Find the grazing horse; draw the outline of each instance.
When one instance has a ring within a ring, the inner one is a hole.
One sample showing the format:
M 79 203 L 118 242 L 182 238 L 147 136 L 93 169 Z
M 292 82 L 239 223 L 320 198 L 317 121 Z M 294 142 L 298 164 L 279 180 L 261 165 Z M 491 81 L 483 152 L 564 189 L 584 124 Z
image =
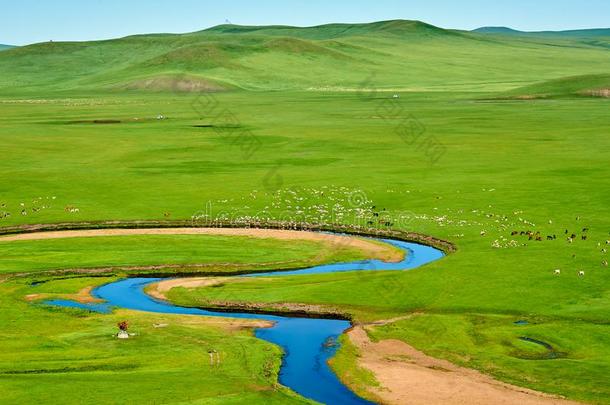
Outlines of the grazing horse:
M 582 235 L 581 238 L 583 240 L 587 240 L 587 236 L 586 235 Z

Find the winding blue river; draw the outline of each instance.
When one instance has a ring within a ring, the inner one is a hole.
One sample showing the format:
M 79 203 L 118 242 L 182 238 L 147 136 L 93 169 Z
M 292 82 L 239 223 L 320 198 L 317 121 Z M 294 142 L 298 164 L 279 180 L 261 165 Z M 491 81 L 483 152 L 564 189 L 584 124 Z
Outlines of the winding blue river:
M 163 280 L 159 278 L 129 278 L 101 286 L 93 291 L 93 295 L 106 301 L 106 304 L 98 304 L 94 306 L 63 300 L 54 300 L 46 302 L 52 305 L 76 307 L 102 312 L 108 311 L 113 307 L 117 307 L 148 312 L 255 319 L 274 321 L 273 327 L 257 329 L 255 333 L 256 337 L 278 345 L 285 351 L 280 371 L 279 382 L 303 396 L 325 404 L 370 404 L 372 403 L 358 396 L 342 384 L 330 368 L 327 361 L 336 353 L 337 345 L 332 343 L 351 326 L 350 321 L 329 319 L 305 318 L 247 313 L 231 313 L 176 306 L 169 303 L 152 298 L 143 291 L 147 285 Z M 403 261 L 396 263 L 388 263 L 377 260 L 369 260 L 318 266 L 292 271 L 253 274 L 240 277 L 255 277 L 315 274 L 363 270 L 399 270 L 412 269 L 439 259 L 445 254 L 441 251 L 428 246 L 400 241 L 384 239 L 382 240 L 401 249 L 406 253 Z

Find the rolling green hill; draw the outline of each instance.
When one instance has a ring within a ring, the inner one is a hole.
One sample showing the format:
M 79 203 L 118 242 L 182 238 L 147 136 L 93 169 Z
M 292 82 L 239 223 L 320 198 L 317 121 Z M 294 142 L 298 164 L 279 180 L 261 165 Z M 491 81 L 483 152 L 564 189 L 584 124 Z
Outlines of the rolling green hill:
M 144 90 L 149 91 L 218 91 L 230 89 L 263 90 L 327 90 L 350 91 L 372 87 L 391 90 L 478 91 L 503 91 L 539 82 L 573 75 L 606 73 L 610 57 L 610 43 L 603 39 L 521 37 L 447 30 L 417 21 L 394 20 L 365 24 L 331 24 L 313 27 L 266 26 L 260 27 L 222 25 L 194 33 L 137 35 L 113 40 L 86 42 L 52 42 L 35 44 L 6 51 L 0 55 L 0 90 L 8 95 L 35 93 L 41 90 L 69 92 Z
M 572 76 L 538 83 L 513 90 L 502 95 L 503 97 L 527 99 L 563 97 L 573 97 L 577 96 L 588 97 L 610 97 L 610 74 L 602 74 L 598 75 L 588 75 Z

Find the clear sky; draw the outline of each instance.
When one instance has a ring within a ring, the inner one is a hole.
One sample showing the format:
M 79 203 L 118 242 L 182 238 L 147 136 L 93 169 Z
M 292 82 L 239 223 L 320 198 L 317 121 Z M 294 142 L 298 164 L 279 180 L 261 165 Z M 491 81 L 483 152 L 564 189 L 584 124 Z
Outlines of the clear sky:
M 335 22 L 366 22 L 393 19 L 412 19 L 421 20 L 445 28 L 472 29 L 482 26 L 508 26 L 522 30 L 555 30 L 610 27 L 610 0 L 357 0 L 123 0 L 0 0 L 0 43 L 18 45 L 51 40 L 87 40 L 112 38 L 141 33 L 168 32 L 178 33 L 195 31 L 223 23 L 227 20 L 235 24 L 254 25 L 280 24 L 306 26 Z

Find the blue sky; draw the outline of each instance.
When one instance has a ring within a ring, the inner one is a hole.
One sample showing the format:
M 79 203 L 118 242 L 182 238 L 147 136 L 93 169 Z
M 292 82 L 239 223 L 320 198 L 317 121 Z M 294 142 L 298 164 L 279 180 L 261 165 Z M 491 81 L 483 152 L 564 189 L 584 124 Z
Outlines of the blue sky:
M 508 0 L 504 1 L 484 0 L 244 0 L 176 0 L 172 1 L 152 0 L 0 0 L 0 43 L 19 45 L 50 40 L 85 40 L 113 38 L 138 33 L 169 32 L 192 32 L 229 21 L 236 24 L 256 25 L 279 24 L 306 26 L 335 22 L 366 22 L 391 19 L 416 19 L 446 28 L 471 29 L 486 25 L 507 26 L 523 30 L 553 30 L 610 27 L 610 0 Z

